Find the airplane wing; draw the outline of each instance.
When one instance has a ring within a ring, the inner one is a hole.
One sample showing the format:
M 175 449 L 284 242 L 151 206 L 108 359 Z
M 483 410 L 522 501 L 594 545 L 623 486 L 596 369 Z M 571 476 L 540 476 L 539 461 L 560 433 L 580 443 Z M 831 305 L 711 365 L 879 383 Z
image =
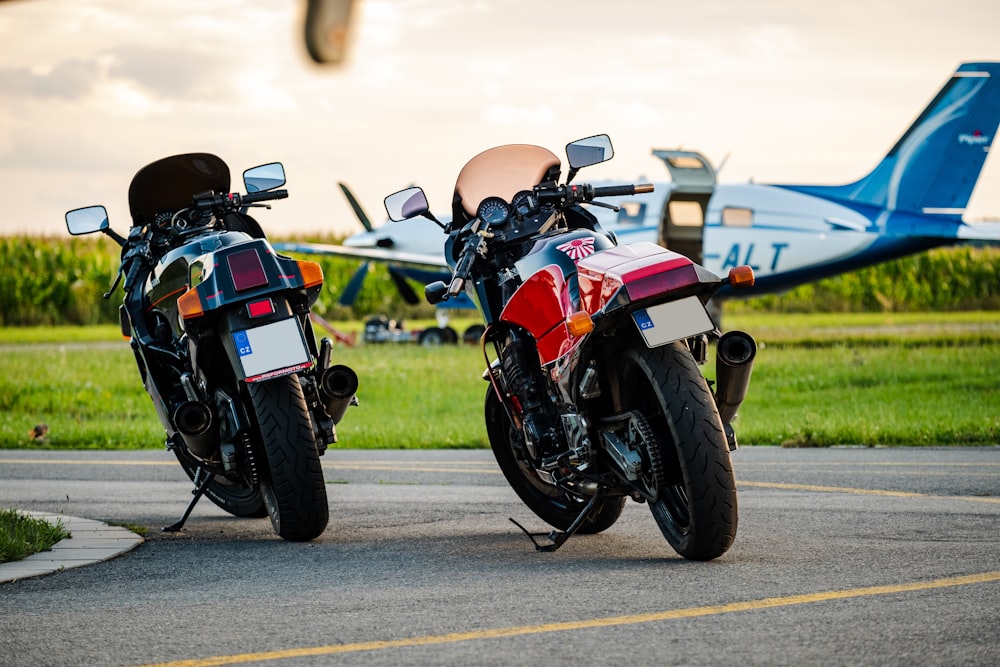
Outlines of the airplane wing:
M 354 247 L 350 246 L 326 244 L 284 242 L 272 244 L 274 248 L 282 252 L 292 252 L 305 254 L 332 255 L 352 258 L 418 266 L 436 269 L 448 269 L 443 253 L 434 255 L 401 251 L 388 248 Z
M 982 241 L 994 243 L 1000 243 L 1000 222 L 985 222 L 987 223 L 965 224 L 961 225 L 958 230 L 957 238 L 970 241 Z

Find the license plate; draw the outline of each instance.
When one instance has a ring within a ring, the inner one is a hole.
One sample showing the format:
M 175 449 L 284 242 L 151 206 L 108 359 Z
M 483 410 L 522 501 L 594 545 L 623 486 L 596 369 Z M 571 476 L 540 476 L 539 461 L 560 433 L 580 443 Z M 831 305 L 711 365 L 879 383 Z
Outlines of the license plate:
M 714 330 L 715 326 L 697 295 L 635 311 L 631 314 L 648 347 L 655 347 Z
M 247 382 L 256 382 L 296 372 L 309 367 L 311 363 L 297 319 L 291 318 L 258 327 L 233 332 L 232 336 Z

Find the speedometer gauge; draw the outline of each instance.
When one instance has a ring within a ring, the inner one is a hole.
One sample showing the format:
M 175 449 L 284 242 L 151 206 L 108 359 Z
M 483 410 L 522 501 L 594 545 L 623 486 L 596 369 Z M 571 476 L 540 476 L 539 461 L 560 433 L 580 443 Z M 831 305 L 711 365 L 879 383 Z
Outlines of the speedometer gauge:
M 533 192 L 528 190 L 517 192 L 512 199 L 511 205 L 514 211 L 519 218 L 531 214 L 538 206 L 538 202 Z
M 480 219 L 487 225 L 497 225 L 502 223 L 506 220 L 510 213 L 510 208 L 506 201 L 498 197 L 488 197 L 480 203 L 477 214 Z

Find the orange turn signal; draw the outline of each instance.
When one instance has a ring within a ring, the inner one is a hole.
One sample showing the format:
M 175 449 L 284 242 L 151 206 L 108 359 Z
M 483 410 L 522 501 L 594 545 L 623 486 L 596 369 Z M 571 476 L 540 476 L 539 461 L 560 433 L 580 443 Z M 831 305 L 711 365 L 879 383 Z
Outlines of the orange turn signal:
M 584 311 L 579 311 L 572 314 L 566 319 L 566 323 L 569 335 L 573 337 L 579 337 L 589 333 L 594 330 L 594 324 L 592 319 L 588 313 Z
M 739 289 L 751 287 L 755 284 L 755 278 L 753 270 L 749 265 L 740 265 L 729 270 L 729 283 L 733 289 Z
M 183 319 L 188 319 L 201 316 L 205 313 L 201 303 L 200 297 L 196 289 L 193 288 L 188 290 L 177 299 L 177 308 L 179 313 Z
M 297 260 L 297 264 L 302 275 L 304 287 L 311 287 L 322 284 L 324 278 L 322 268 L 320 264 L 315 262 L 303 260 Z

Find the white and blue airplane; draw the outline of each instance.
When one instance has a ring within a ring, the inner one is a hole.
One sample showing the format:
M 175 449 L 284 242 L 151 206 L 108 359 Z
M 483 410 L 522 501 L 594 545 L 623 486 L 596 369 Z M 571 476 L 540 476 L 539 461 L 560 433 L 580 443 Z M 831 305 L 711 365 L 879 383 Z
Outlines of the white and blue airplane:
M 971 241 L 1000 244 L 1000 222 L 968 224 L 961 219 L 986 159 L 1000 121 L 1000 62 L 963 63 L 877 166 L 860 180 L 844 185 L 717 184 L 714 167 L 699 152 L 654 149 L 652 153 L 665 163 L 673 182 L 655 183 L 655 191 L 616 202 L 620 211 L 590 208 L 606 230 L 615 232 L 619 243 L 652 241 L 686 255 L 720 276 L 736 265 L 747 264 L 755 268 L 756 286 L 739 292 L 744 297 L 776 291 L 936 247 Z M 369 260 L 342 293 L 341 302 L 353 300 L 371 260 L 388 263 L 395 281 L 410 301 L 417 298 L 402 276 L 424 283 L 442 279 L 445 264 L 442 229 L 424 217 L 374 228 L 350 191 L 340 184 L 367 231 L 351 236 L 341 245 L 289 243 L 275 245 L 282 251 L 341 255 Z

